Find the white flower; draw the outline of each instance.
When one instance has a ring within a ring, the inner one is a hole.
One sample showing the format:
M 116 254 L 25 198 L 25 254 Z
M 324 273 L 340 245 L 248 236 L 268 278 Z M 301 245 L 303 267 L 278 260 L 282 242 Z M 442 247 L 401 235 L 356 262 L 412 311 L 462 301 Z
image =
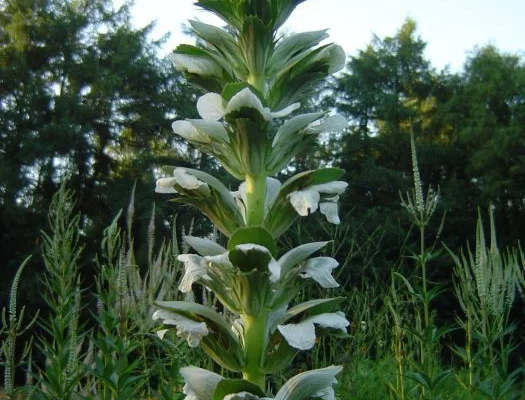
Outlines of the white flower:
M 244 88 L 234 95 L 227 104 L 224 113 L 226 115 L 232 112 L 241 110 L 242 107 L 252 108 L 258 111 L 261 115 L 265 116 L 267 112 L 258 96 L 257 96 L 248 88 Z
M 216 121 L 220 119 L 224 116 L 225 112 L 223 105 L 223 99 L 221 95 L 216 93 L 207 93 L 199 98 L 197 102 L 197 110 L 202 119 L 209 120 L 214 120 Z
M 158 330 L 156 333 L 158 337 L 159 337 L 162 341 L 165 335 L 169 330 L 170 329 L 161 329 L 163 330 Z
M 185 272 L 181 281 L 179 285 L 179 290 L 184 293 L 189 293 L 192 289 L 192 284 L 197 281 L 201 278 L 210 278 L 207 274 L 207 261 L 203 257 L 193 254 L 181 254 L 176 258 L 180 261 L 184 263 Z
M 169 177 L 171 178 L 161 178 L 156 181 L 156 185 L 155 192 L 163 194 L 168 194 L 177 193 L 177 192 L 174 187 L 174 186 L 177 182 L 175 178 Z
M 223 378 L 219 375 L 201 368 L 191 366 L 189 367 L 180 368 L 180 372 L 186 383 L 183 388 L 183 392 L 186 396 L 185 400 L 213 400 L 213 395 L 219 383 Z
M 314 190 L 305 189 L 303 190 L 291 192 L 288 196 L 291 204 L 300 216 L 306 216 L 310 213 L 314 213 L 317 209 L 320 198 L 320 193 Z
M 295 324 L 278 325 L 278 329 L 290 346 L 300 350 L 307 350 L 312 348 L 315 344 L 315 324 L 325 328 L 329 328 L 339 330 L 346 332 L 346 328 L 349 324 L 349 322 L 341 311 L 335 313 L 326 313 L 313 316 L 304 320 L 299 323 Z
M 333 181 L 328 183 L 313 185 L 308 188 L 308 189 L 317 191 L 318 192 L 326 194 L 339 194 L 343 193 L 348 185 L 346 182 L 342 181 Z
M 189 141 L 200 143 L 210 143 L 213 139 L 225 142 L 228 142 L 228 134 L 222 123 L 216 121 L 202 120 L 177 120 L 172 123 L 172 128 L 175 133 Z
M 187 140 L 192 141 L 203 143 L 209 143 L 209 138 L 205 135 L 201 134 L 189 121 L 183 120 L 177 120 L 172 123 L 172 130 L 177 134 Z
M 174 177 L 176 180 L 178 185 L 184 188 L 184 189 L 193 190 L 199 189 L 202 185 L 206 187 L 209 186 L 195 177 L 187 173 L 186 169 L 178 167 L 173 172 Z
M 190 190 L 196 190 L 202 188 L 206 191 L 209 191 L 209 187 L 206 183 L 201 181 L 192 175 L 188 174 L 185 168 L 176 167 L 173 172 L 173 177 L 161 178 L 156 181 L 156 187 L 155 191 L 158 193 L 178 193 L 174 186 L 178 185 L 185 189 Z
M 340 224 L 337 205 L 338 195 L 330 198 L 323 199 L 324 201 L 319 204 L 321 198 L 321 194 L 335 194 L 337 195 L 343 192 L 348 185 L 346 182 L 340 181 L 334 181 L 329 183 L 314 185 L 310 186 L 304 189 L 295 191 L 287 195 L 290 202 L 299 215 L 306 216 L 315 212 L 319 207 L 322 214 L 325 215 L 328 221 L 335 224 Z
M 340 223 L 340 220 L 338 214 L 338 205 L 336 201 L 332 201 L 332 199 L 328 199 L 331 201 L 319 203 L 319 207 L 320 211 L 327 219 L 327 221 L 331 223 L 336 225 Z
M 190 347 L 197 347 L 199 344 L 201 339 L 209 333 L 206 323 L 195 321 L 180 315 L 166 310 L 158 310 L 153 313 L 152 320 L 161 320 L 164 325 L 174 325 L 177 331 L 177 335 L 187 341 Z M 161 335 L 164 336 L 165 332 Z
M 270 108 L 264 107 L 260 100 L 249 88 L 245 88 L 236 93 L 227 103 L 224 107 L 225 102 L 220 94 L 214 93 L 208 93 L 200 97 L 197 102 L 197 109 L 201 117 L 206 120 L 218 120 L 231 113 L 239 110 L 244 107 L 255 109 L 264 119 L 268 121 L 274 118 L 281 118 L 288 115 L 300 107 L 300 103 L 295 103 L 277 112 L 271 112 Z
M 307 260 L 300 274 L 301 278 L 312 278 L 317 282 L 324 288 L 335 288 L 339 286 L 339 285 L 331 275 L 332 270 L 340 264 L 334 259 L 329 257 L 318 257 Z

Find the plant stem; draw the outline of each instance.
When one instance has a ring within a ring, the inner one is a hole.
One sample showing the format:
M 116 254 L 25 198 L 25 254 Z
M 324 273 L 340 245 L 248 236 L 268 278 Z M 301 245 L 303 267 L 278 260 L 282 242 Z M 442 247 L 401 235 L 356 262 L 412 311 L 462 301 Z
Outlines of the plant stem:
M 266 349 L 267 340 L 266 336 L 267 326 L 267 313 L 264 311 L 259 314 L 254 316 L 244 314 L 241 316 L 244 330 L 244 347 L 246 362 L 243 372 L 244 379 L 257 385 L 263 390 L 265 390 L 265 373 L 262 367 L 264 354 Z
M 265 94 L 266 82 L 266 77 L 263 75 L 251 74 L 248 78 L 247 80 L 249 84 L 250 84 L 262 94 Z
M 247 201 L 246 222 L 247 226 L 253 226 L 262 225 L 264 217 L 264 212 L 266 192 L 266 176 L 262 175 L 254 176 L 246 175 L 246 191 Z
M 429 324 L 429 307 L 427 295 L 427 284 L 425 250 L 425 228 L 423 225 L 420 229 L 420 253 L 421 259 L 422 281 L 423 298 L 424 314 L 424 329 L 428 328 Z

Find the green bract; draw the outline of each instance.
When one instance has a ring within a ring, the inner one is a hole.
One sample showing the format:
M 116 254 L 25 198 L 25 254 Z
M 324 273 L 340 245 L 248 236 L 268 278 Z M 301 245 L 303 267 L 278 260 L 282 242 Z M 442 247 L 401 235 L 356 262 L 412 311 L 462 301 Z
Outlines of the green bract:
M 156 192 L 173 196 L 173 201 L 192 205 L 202 211 L 226 238 L 223 246 L 209 239 L 187 236 L 186 243 L 196 252 L 178 255 L 178 259 L 185 268 L 178 289 L 191 298 L 196 285 L 212 292 L 220 310 L 193 302 L 159 301 L 153 317 L 165 326 L 156 333 L 165 340 L 175 337 L 168 334 L 170 328 L 191 346 L 199 346 L 221 367 L 243 375 L 237 379 L 224 379 L 220 375 L 195 367 L 182 368 L 181 372 L 186 382 L 184 392 L 187 400 L 306 400 L 312 398 L 335 400 L 333 384 L 342 367 L 331 367 L 302 373 L 290 379 L 275 395 L 266 392 L 266 376 L 281 371 L 291 363 L 298 350 L 309 350 L 315 345 L 317 334 L 332 333 L 344 338 L 349 323 L 344 314 L 335 310 L 343 298 L 312 300 L 290 307 L 290 303 L 305 285 L 312 283 L 328 289 L 340 286 L 331 273 L 339 265 L 335 259 L 318 254 L 329 242 L 306 243 L 281 254 L 276 241 L 299 218 L 319 211 L 330 223 L 339 224 L 337 200 L 348 184 L 339 180 L 344 172 L 336 168 L 326 168 L 298 173 L 282 183 L 274 177 L 285 169 L 298 153 L 306 151 L 321 133 L 342 131 L 347 124 L 343 117 L 323 112 L 296 114 L 300 107 L 299 100 L 324 78 L 344 67 L 345 54 L 339 45 L 320 43 L 328 37 L 326 31 L 307 32 L 283 36 L 277 31 L 301 0 L 203 0 L 195 2 L 198 6 L 217 15 L 228 25 L 224 29 L 191 20 L 191 27 L 200 40 L 198 45 L 180 45 L 170 57 L 175 67 L 206 92 L 198 98 L 196 105 L 200 118 L 173 121 L 173 131 L 197 148 L 217 159 L 228 173 L 240 182 L 232 191 L 214 177 L 201 171 L 179 167 L 164 167 L 165 176 L 157 181 Z

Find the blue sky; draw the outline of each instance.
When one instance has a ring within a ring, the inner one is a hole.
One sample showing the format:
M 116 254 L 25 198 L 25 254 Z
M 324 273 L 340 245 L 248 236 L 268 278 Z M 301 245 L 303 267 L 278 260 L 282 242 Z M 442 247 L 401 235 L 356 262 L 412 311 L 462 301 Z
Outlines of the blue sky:
M 407 17 L 412 17 L 418 24 L 418 33 L 427 44 L 426 55 L 437 69 L 441 69 L 448 65 L 452 71 L 459 71 L 469 53 L 478 45 L 492 44 L 506 52 L 525 54 L 525 1 L 521 0 L 378 0 L 357 1 L 345 0 L 309 0 L 299 6 L 285 26 L 286 30 L 296 32 L 329 28 L 331 36 L 330 40 L 341 44 L 349 55 L 354 55 L 358 49 L 363 49 L 370 41 L 374 33 L 381 37 L 394 35 Z M 178 44 L 192 41 L 181 33 L 181 25 L 189 19 L 198 19 L 204 22 L 220 25 L 220 21 L 195 7 L 192 0 L 135 0 L 134 14 L 134 23 L 140 27 L 156 19 L 157 25 L 154 34 L 155 39 L 169 32 L 171 37 L 165 48 L 166 54 Z

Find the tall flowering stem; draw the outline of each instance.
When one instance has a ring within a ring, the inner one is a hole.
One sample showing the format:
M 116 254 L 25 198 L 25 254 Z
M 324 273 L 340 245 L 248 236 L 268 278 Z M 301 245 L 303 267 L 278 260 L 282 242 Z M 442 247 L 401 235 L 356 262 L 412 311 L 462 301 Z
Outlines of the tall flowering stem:
M 339 265 L 335 259 L 316 255 L 328 242 L 305 243 L 280 255 L 277 239 L 299 219 L 319 211 L 330 223 L 339 224 L 337 200 L 348 184 L 338 180 L 344 172 L 332 167 L 301 172 L 282 183 L 275 178 L 299 152 L 305 151 L 320 133 L 342 131 L 347 125 L 343 117 L 322 112 L 293 115 L 300 107 L 299 99 L 307 95 L 327 76 L 344 68 L 345 56 L 340 46 L 322 43 L 327 37 L 326 31 L 308 32 L 282 36 L 278 30 L 302 0 L 199 0 L 195 5 L 220 17 L 228 26 L 221 28 L 190 20 L 193 31 L 200 39 L 197 46 L 181 45 L 170 55 L 174 65 L 205 92 L 198 100 L 196 106 L 200 119 L 177 120 L 173 124 L 174 132 L 202 151 L 216 158 L 228 173 L 240 181 L 237 190 L 232 190 L 214 177 L 201 171 L 174 166 L 164 168 L 166 175 L 157 181 L 156 192 L 173 195 L 173 201 L 192 205 L 202 211 L 227 239 L 225 246 L 207 239 L 187 236 L 185 241 L 195 252 L 178 256 L 186 269 L 178 289 L 190 294 L 196 286 L 203 286 L 213 292 L 222 306 L 220 310 L 193 302 L 159 301 L 153 318 L 164 326 L 156 332 L 162 339 L 171 328 L 192 347 L 200 346 L 220 367 L 239 374 L 239 379 L 226 379 L 216 373 L 195 367 L 184 367 L 181 373 L 186 382 L 184 390 L 187 400 L 211 400 L 262 399 L 297 400 L 314 398 L 335 399 L 332 386 L 341 367 L 332 366 L 302 373 L 291 378 L 275 395 L 267 390 L 266 377 L 289 366 L 297 352 L 314 348 L 317 334 L 331 332 L 345 334 L 349 322 L 341 312 L 333 311 L 344 298 L 314 299 L 289 307 L 295 297 L 311 280 L 325 289 L 338 287 L 331 271 Z

